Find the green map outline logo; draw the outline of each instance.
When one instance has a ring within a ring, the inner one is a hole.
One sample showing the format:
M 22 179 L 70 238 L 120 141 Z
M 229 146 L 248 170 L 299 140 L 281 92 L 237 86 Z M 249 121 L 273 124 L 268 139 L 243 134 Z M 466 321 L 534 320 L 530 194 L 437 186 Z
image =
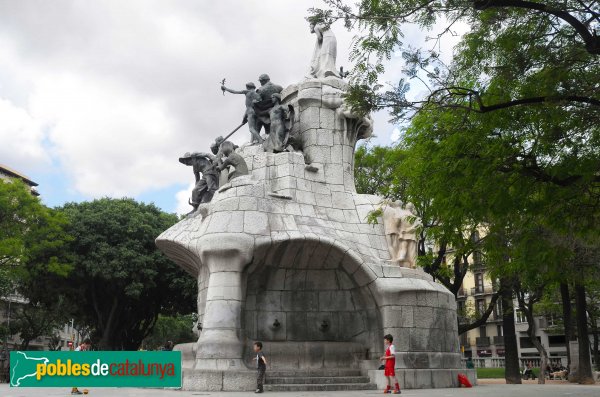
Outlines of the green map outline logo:
M 29 352 L 18 351 L 16 352 L 11 352 L 10 383 L 11 387 L 19 387 L 22 380 L 23 380 L 29 377 L 33 377 L 37 376 L 37 364 L 36 362 L 35 372 L 27 374 L 18 378 L 15 383 L 14 379 L 16 375 L 17 368 L 19 368 L 19 364 L 23 359 L 28 360 L 39 361 L 44 361 L 45 364 L 48 364 L 50 360 L 46 357 L 30 357 L 26 354 Z M 19 358 L 21 355 L 24 356 L 20 361 Z M 16 362 L 13 361 L 16 359 Z
M 10 356 L 10 372 L 9 381 L 11 387 L 142 387 L 165 388 L 182 388 L 182 379 L 181 351 L 86 351 L 82 352 L 68 351 L 11 351 Z

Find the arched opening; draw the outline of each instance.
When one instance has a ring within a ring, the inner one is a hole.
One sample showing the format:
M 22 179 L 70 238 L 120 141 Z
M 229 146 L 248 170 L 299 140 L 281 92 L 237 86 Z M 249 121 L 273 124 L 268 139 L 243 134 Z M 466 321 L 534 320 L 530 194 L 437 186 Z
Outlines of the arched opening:
M 253 341 L 260 340 L 265 344 L 265 353 L 271 356 L 272 365 L 277 368 L 357 368 L 361 359 L 366 359 L 381 334 L 381 323 L 375 301 L 367 287 L 361 287 L 355 280 L 357 273 L 362 271 L 357 258 L 338 245 L 320 239 L 305 237 L 304 239 L 288 240 L 273 243 L 264 248 L 263 254 L 251 264 L 247 277 L 245 306 L 243 310 L 243 325 L 249 353 Z

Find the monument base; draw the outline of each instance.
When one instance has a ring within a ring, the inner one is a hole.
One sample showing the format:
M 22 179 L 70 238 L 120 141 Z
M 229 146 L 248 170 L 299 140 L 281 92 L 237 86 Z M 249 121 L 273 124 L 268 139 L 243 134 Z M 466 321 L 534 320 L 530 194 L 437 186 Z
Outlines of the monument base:
M 199 370 L 183 369 L 182 390 L 189 391 L 254 391 L 256 388 L 256 381 L 257 375 L 256 371 L 252 371 L 247 369 L 237 371 L 219 370 Z
M 183 373 L 182 390 L 189 391 L 253 391 L 256 387 L 256 371 L 251 370 L 229 371 L 193 370 L 185 369 Z M 476 369 L 398 369 L 396 374 L 402 389 L 454 388 L 459 387 L 458 377 L 459 373 L 465 374 L 473 385 L 477 384 Z M 370 380 L 370 384 L 375 384 L 378 389 L 385 389 L 387 382 L 383 370 L 369 370 L 364 373 Z M 267 378 L 265 387 L 269 386 L 269 372 L 267 369 Z M 318 370 L 309 375 L 313 377 L 319 376 Z M 326 384 L 331 388 L 334 384 Z

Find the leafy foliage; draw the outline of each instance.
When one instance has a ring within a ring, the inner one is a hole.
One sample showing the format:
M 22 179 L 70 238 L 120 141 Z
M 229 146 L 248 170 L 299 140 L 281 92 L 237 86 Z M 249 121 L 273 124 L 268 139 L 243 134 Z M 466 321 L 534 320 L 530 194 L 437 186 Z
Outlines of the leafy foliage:
M 26 276 L 24 267 L 32 263 L 42 266 L 51 271 L 64 274 L 69 271 L 69 261 L 63 261 L 60 253 L 70 238 L 64 231 L 66 220 L 61 214 L 42 205 L 37 197 L 32 195 L 29 187 L 18 179 L 6 180 L 0 179 L 0 295 L 5 295 L 12 291 L 18 278 Z
M 192 331 L 194 324 L 194 320 L 193 316 L 188 314 L 189 315 L 181 315 L 169 316 L 159 315 L 159 316 L 153 329 L 149 336 L 144 339 L 143 344 L 144 348 L 151 350 L 157 350 L 161 348 L 170 340 L 174 344 L 193 342 L 197 340 L 196 336 Z
M 155 246 L 154 238 L 177 221 L 177 217 L 163 212 L 153 205 L 140 204 L 130 199 L 105 199 L 90 202 L 68 204 L 60 209 L 69 220 L 68 232 L 75 237 L 69 246 L 75 266 L 66 278 L 49 275 L 36 278 L 37 282 L 49 286 L 55 295 L 65 295 L 72 304 L 71 309 L 77 322 L 92 326 L 94 331 L 93 335 L 102 349 L 137 349 L 142 341 L 151 331 L 160 313 L 189 313 L 195 310 L 196 282 L 159 252 Z
M 394 120 L 407 122 L 404 139 L 397 149 L 405 152 L 401 173 L 409 180 L 403 197 L 415 201 L 425 224 L 430 224 L 434 241 L 457 248 L 461 257 L 471 248 L 461 237 L 467 234 L 469 227 L 485 228 L 485 237 L 479 247 L 494 278 L 513 280 L 521 299 L 520 305 L 531 313 L 548 285 L 573 284 L 576 292 L 578 333 L 587 342 L 585 321 L 585 285 L 588 279 L 597 275 L 598 262 L 589 254 L 600 245 L 600 88 L 600 38 L 597 34 L 600 14 L 597 3 L 575 0 L 520 1 L 508 0 L 463 1 L 399 0 L 360 1 L 354 8 L 339 0 L 330 0 L 329 19 L 345 19 L 346 26 L 357 31 L 353 56 L 359 63 L 353 72 L 352 89 L 346 98 L 357 111 L 365 112 L 384 108 L 389 109 Z M 403 23 L 415 23 L 426 29 L 445 20 L 446 26 L 434 40 L 450 34 L 455 23 L 467 23 L 470 28 L 455 49 L 452 62 L 447 66 L 435 50 L 405 49 L 397 31 Z M 398 87 L 387 91 L 378 82 L 385 62 L 394 50 L 402 50 L 406 66 L 403 71 L 407 82 L 421 84 L 429 92 L 421 98 L 407 101 L 404 80 L 399 81 Z M 591 373 L 584 346 L 580 352 L 580 372 L 582 379 Z
M 329 24 L 341 19 L 347 28 L 356 31 L 351 57 L 356 63 L 348 99 L 356 110 L 365 112 L 383 108 L 392 109 L 395 120 L 410 120 L 414 113 L 430 107 L 461 108 L 476 112 L 490 112 L 509 107 L 546 104 L 548 108 L 578 109 L 583 115 L 587 110 L 597 113 L 600 103 L 597 93 L 600 41 L 597 31 L 600 24 L 600 11 L 595 3 L 576 0 L 521 1 L 507 0 L 466 1 L 462 0 L 443 1 L 431 0 L 362 0 L 352 7 L 342 0 L 326 0 L 328 10 L 314 9 L 309 10 L 315 18 L 325 20 Z M 458 24 L 469 25 L 472 29 L 462 40 L 460 51 L 451 65 L 444 64 L 437 49 L 444 38 L 455 34 L 454 27 Z M 399 50 L 407 64 L 403 70 L 406 80 L 402 80 L 391 90 L 385 90 L 378 80 L 385 70 L 385 63 Z M 426 30 L 437 29 L 429 49 L 406 47 L 403 42 L 403 25 L 415 24 Z M 411 101 L 406 99 L 405 85 L 412 80 L 422 85 L 430 92 L 423 98 Z

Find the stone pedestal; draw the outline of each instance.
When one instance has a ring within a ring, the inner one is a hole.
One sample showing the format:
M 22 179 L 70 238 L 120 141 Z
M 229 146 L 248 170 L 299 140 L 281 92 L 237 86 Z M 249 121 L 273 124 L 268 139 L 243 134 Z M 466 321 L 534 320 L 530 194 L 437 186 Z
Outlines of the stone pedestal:
M 383 334 L 394 334 L 397 356 L 397 367 L 404 387 L 448 387 L 455 384 L 458 371 L 466 373 L 461 367 L 457 328 L 456 305 L 453 295 L 420 269 L 409 269 L 391 265 L 382 224 L 368 224 L 366 218 L 382 202 L 378 196 L 356 194 L 352 164 L 357 140 L 371 135 L 371 119 L 355 115 L 345 106 L 341 96 L 346 84 L 335 77 L 321 80 L 310 80 L 286 88 L 282 93 L 284 104 L 294 107 L 296 118 L 292 133 L 303 145 L 303 152 L 265 153 L 260 146 L 244 146 L 238 150 L 248 165 L 250 175 L 239 177 L 220 187 L 210 202 L 157 237 L 157 246 L 198 280 L 198 316 L 203 328 L 197 344 L 192 348 L 186 345 L 184 357 L 194 357 L 194 361 L 184 363 L 184 388 L 191 390 L 253 390 L 251 349 L 254 339 L 263 341 L 271 369 L 323 371 L 350 368 L 368 373 L 373 382 L 379 382 L 380 372 L 370 372 L 370 362 L 383 354 Z

